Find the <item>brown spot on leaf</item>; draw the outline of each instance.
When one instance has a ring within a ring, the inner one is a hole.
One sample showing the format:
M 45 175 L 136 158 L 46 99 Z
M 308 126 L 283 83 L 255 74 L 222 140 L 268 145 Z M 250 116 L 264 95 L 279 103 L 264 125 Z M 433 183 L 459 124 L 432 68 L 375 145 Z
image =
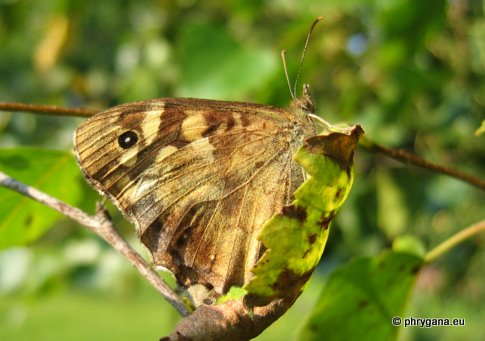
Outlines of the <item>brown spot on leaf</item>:
M 297 219 L 298 221 L 303 223 L 306 219 L 307 215 L 306 211 L 301 207 L 293 205 L 288 205 L 290 206 L 284 206 L 282 209 L 282 213 L 288 217 Z
M 261 168 L 263 166 L 264 162 L 262 161 L 258 161 L 257 163 L 256 161 L 255 167 L 257 168 Z
M 271 286 L 273 290 L 280 293 L 279 297 L 284 297 L 290 294 L 299 294 L 298 289 L 299 291 L 308 280 L 313 272 L 313 270 L 306 272 L 302 274 L 298 274 L 293 271 L 286 268 L 280 274 L 275 282 Z
M 292 301 L 296 300 L 301 293 L 304 285 L 309 279 L 313 273 L 313 269 L 302 274 L 295 273 L 294 271 L 285 268 L 271 286 L 274 292 L 274 294 L 270 296 L 262 296 L 254 294 L 249 294 L 244 297 L 244 304 L 247 306 L 263 306 L 275 299 L 283 298 Z
M 340 188 L 339 188 L 336 193 L 335 196 L 336 199 L 339 200 L 340 200 L 343 193 L 342 189 Z
M 348 170 L 353 162 L 353 152 L 361 135 L 363 134 L 362 128 L 358 125 L 357 125 L 350 128 L 346 133 L 340 132 L 331 132 L 326 135 L 317 135 L 306 139 L 304 147 L 311 153 L 322 154 L 333 158 L 340 166 L 344 170 Z
M 318 222 L 319 226 L 323 229 L 328 229 L 330 222 L 334 219 L 335 215 L 336 215 L 334 211 L 331 211 L 327 216 L 323 215 L 320 218 Z
M 309 234 L 307 237 L 308 243 L 309 241 L 310 246 L 312 245 L 316 242 L 317 238 L 317 234 Z M 309 247 L 304 253 L 302 257 L 303 258 L 305 258 L 312 249 L 313 248 Z

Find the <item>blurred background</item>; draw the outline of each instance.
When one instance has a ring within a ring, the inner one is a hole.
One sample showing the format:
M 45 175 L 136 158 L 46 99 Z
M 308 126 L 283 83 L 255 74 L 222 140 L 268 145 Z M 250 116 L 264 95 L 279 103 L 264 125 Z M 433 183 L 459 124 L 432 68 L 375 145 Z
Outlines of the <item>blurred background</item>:
M 199 97 L 286 106 L 291 100 L 279 54 L 286 48 L 290 78 L 294 81 L 308 28 L 317 16 L 325 17 L 315 30 L 301 74 L 301 83 L 310 83 L 317 103 L 317 112 L 329 122 L 360 123 L 369 138 L 386 146 L 405 148 L 436 162 L 485 178 L 485 135 L 474 135 L 485 117 L 485 3 L 479 0 L 391 1 L 326 0 L 206 1 L 189 0 L 137 1 L 0 0 L 0 101 L 6 101 L 104 109 L 117 104 L 158 97 Z M 57 216 L 45 235 L 24 247 L 4 247 L 0 252 L 0 340 L 39 340 L 156 339 L 170 332 L 179 316 L 126 262 L 93 234 Z M 355 257 L 374 255 L 389 247 L 396 237 L 407 236 L 427 251 L 468 225 L 484 218 L 485 193 L 455 180 L 401 164 L 358 148 L 355 155 L 356 181 L 349 198 L 333 225 L 323 259 L 307 290 L 292 309 L 257 339 L 261 340 L 288 339 L 311 310 L 330 270 Z M 477 340 L 483 337 L 485 290 L 485 235 L 467 241 L 421 271 L 408 306 L 408 316 L 464 318 L 467 326 L 403 330 L 400 340 Z M 72 150 L 72 134 L 81 119 L 1 112 L 0 117 L 0 148 L 33 147 L 64 151 Z M 79 190 L 78 205 L 92 213 L 97 196 L 82 182 L 80 173 L 73 169 L 74 179 L 66 188 Z M 133 229 L 118 216 L 114 218 L 131 244 L 144 252 L 136 240 Z

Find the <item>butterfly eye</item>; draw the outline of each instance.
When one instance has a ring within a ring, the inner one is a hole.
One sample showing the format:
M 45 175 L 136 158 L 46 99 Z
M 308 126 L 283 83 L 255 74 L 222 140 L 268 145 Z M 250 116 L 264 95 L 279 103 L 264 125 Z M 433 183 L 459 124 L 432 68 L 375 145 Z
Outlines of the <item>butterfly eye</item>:
M 130 148 L 136 144 L 138 140 L 138 135 L 133 131 L 126 131 L 118 137 L 118 143 L 121 148 L 126 149 Z

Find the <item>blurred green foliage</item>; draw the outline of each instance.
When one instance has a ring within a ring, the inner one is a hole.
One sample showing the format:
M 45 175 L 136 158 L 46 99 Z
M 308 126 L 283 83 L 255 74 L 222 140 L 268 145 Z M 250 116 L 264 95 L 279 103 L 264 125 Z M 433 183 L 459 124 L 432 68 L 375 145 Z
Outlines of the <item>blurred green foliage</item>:
M 352 340 L 394 340 L 399 330 L 389 323 L 394 316 L 403 316 L 407 295 L 414 283 L 416 273 L 420 267 L 422 259 L 413 255 L 401 253 L 386 252 L 374 258 L 361 258 L 351 261 L 346 265 L 339 268 L 330 275 L 325 289 L 319 299 L 300 336 L 300 340 L 337 340 L 341 339 Z M 353 316 L 367 316 L 364 320 Z M 362 285 L 363 281 L 367 285 Z
M 77 170 L 77 166 L 70 153 L 58 151 L 52 151 L 33 148 L 0 150 L 0 170 L 8 174 L 14 174 L 17 180 L 25 182 L 38 189 L 71 204 L 80 204 L 83 186 L 79 186 L 80 181 Z M 12 247 L 18 245 L 23 245 L 36 240 L 52 227 L 52 224 L 60 219 L 61 215 L 52 210 L 45 210 L 45 206 L 26 197 L 19 195 L 12 191 L 2 190 L 0 194 L 0 201 L 2 205 L 0 209 L 0 216 L 2 220 L 0 224 L 0 248 Z
M 361 123 L 368 137 L 385 145 L 410 149 L 429 159 L 483 177 L 485 166 L 485 135 L 475 135 L 485 117 L 485 3 L 479 0 L 391 1 L 326 0 L 218 1 L 177 0 L 151 1 L 44 1 L 0 0 L 0 100 L 102 108 L 130 101 L 156 97 L 184 96 L 246 101 L 285 106 L 291 101 L 278 53 L 286 48 L 290 75 L 294 80 L 306 32 L 315 16 L 325 16 L 314 33 L 300 79 L 312 86 L 320 114 L 331 122 Z M 154 338 L 168 332 L 176 321 L 175 312 L 102 242 L 81 229 L 61 220 L 38 242 L 27 248 L 10 249 L 0 253 L 0 339 L 67 339 Z M 401 235 L 411 235 L 428 250 L 471 223 L 483 219 L 484 193 L 455 180 L 405 166 L 357 149 L 355 186 L 334 224 L 320 269 L 297 304 L 281 319 L 261 335 L 259 339 L 287 339 L 313 307 L 329 271 L 356 256 L 377 254 Z M 466 318 L 466 327 L 408 328 L 399 335 L 402 340 L 457 339 L 480 340 L 483 330 L 485 291 L 485 238 L 481 235 L 459 246 L 421 271 L 406 316 Z M 28 114 L 0 113 L 0 147 L 31 146 L 67 151 L 72 148 L 71 137 L 79 119 L 44 117 Z M 85 190 L 84 206 L 92 202 L 92 193 Z

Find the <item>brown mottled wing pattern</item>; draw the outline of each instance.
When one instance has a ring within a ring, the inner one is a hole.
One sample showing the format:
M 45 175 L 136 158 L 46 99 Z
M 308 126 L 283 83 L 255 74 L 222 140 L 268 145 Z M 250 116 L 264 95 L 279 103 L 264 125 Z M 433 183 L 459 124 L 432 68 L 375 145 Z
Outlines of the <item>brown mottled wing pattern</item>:
M 292 192 L 302 181 L 302 170 L 291 158 L 304 137 L 314 132 L 306 118 L 278 108 L 253 104 L 192 99 L 165 98 L 122 105 L 93 116 L 79 127 L 75 135 L 76 156 L 85 175 L 94 187 L 111 198 L 128 218 L 135 223 L 142 241 L 152 253 L 155 264 L 168 268 L 183 286 L 200 283 L 213 288 L 219 293 L 224 293 L 233 285 L 241 286 L 249 280 L 251 268 L 259 257 L 262 250 L 256 236 L 263 223 L 290 201 Z M 123 149 L 120 137 L 130 131 L 129 147 Z

